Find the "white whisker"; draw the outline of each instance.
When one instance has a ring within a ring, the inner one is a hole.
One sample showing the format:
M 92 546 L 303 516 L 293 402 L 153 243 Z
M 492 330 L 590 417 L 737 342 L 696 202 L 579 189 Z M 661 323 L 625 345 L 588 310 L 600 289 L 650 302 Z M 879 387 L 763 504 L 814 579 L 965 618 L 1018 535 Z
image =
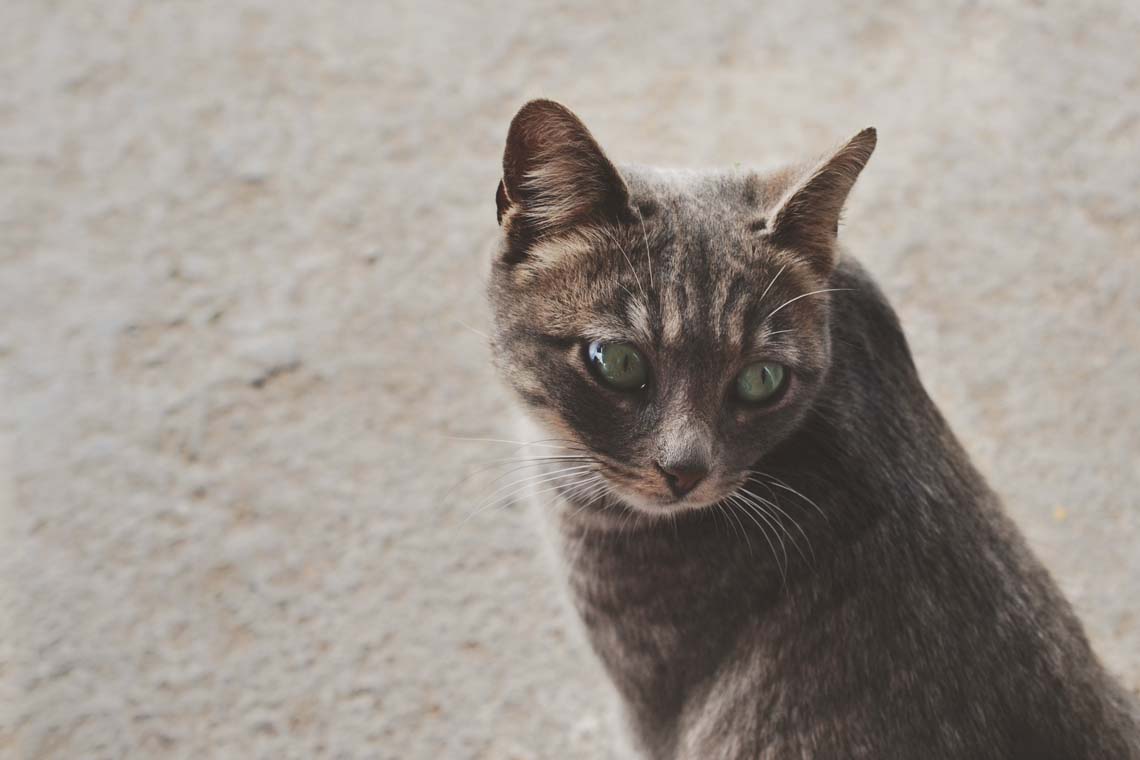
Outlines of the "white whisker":
M 773 278 L 763 292 L 757 302 L 757 304 L 762 302 L 775 283 L 787 267 L 787 263 L 780 268 L 780 269 Z
M 742 537 L 748 547 L 750 556 L 752 555 L 752 546 L 749 538 L 747 529 L 740 520 L 738 516 L 734 514 L 732 510 L 726 508 L 725 514 L 728 519 L 732 520 L 736 527 L 733 528 L 735 534 L 738 527 L 740 536 Z
M 788 567 L 788 554 L 786 550 L 786 545 L 781 534 L 782 525 L 774 516 L 764 509 L 758 504 L 749 500 L 737 491 L 736 496 L 744 506 L 748 513 L 754 513 L 762 518 L 768 526 L 773 528 L 774 534 L 781 548 L 782 557 L 783 555 L 785 572 Z
M 469 519 L 480 513 L 505 507 L 514 501 L 529 489 L 532 484 L 527 484 L 488 503 L 481 506 L 466 519 Z M 571 473 L 560 477 L 554 480 L 566 482 L 558 482 L 533 492 L 533 496 L 537 497 L 557 491 L 567 486 L 567 482 L 571 485 L 575 485 L 575 479 L 581 477 L 582 473 Z
M 536 446 L 550 448 L 577 450 L 586 450 L 581 446 L 565 446 L 548 443 L 548 441 L 563 440 L 569 439 L 544 439 L 537 441 L 520 441 L 504 439 L 451 436 L 442 436 L 447 439 L 468 442 L 478 442 L 508 444 L 516 445 L 520 447 L 531 446 Z
M 605 496 L 608 491 L 608 485 L 605 481 L 604 477 L 600 475 L 595 475 L 592 486 L 585 489 L 578 498 L 584 500 L 572 514 L 574 517 Z
M 776 552 L 775 545 L 771 540 L 767 530 L 752 516 L 753 521 L 760 529 L 763 537 L 768 544 L 774 560 L 781 575 L 782 582 L 786 587 L 786 572 L 780 562 L 779 557 Z M 740 498 L 739 494 L 734 493 L 729 495 L 730 502 L 739 506 L 744 509 L 745 513 L 751 515 L 751 512 L 744 507 L 745 502 Z
M 541 462 L 576 460 L 589 460 L 594 461 L 592 456 L 584 455 L 556 455 L 520 458 L 504 458 L 489 460 L 485 463 L 494 465 L 499 463 L 506 464 L 518 463 Z
M 562 492 L 562 497 L 567 501 L 572 503 L 577 499 L 582 498 L 584 494 L 594 488 L 602 476 L 598 472 L 594 472 L 580 481 L 571 485 Z
M 818 504 L 797 490 L 788 485 L 778 478 L 770 474 L 758 471 L 752 471 L 757 475 L 770 481 L 770 484 L 788 491 L 794 494 L 802 499 L 812 506 L 824 520 L 830 522 L 828 515 L 820 508 Z
M 622 254 L 628 265 L 642 294 L 643 299 L 648 300 L 646 292 L 634 267 L 630 258 L 615 236 L 612 231 L 607 228 L 602 228 Z
M 803 298 L 824 293 L 846 291 L 853 290 L 850 288 L 830 288 L 826 289 L 822 289 L 806 293 L 792 298 L 787 301 L 768 314 L 764 319 L 765 321 L 785 307 Z
M 773 500 L 769 501 L 747 489 L 741 488 L 740 491 L 766 505 L 770 506 L 788 519 L 799 532 L 807 544 L 814 560 L 815 554 L 809 538 L 799 523 Z M 808 560 L 795 538 L 780 521 L 780 525 L 803 559 Z M 777 517 L 773 514 L 773 518 Z
M 650 249 L 646 230 L 643 217 L 640 209 L 635 207 L 638 215 L 640 224 L 644 239 L 647 258 L 647 264 L 649 272 L 649 277 L 651 285 L 651 289 L 654 288 L 654 280 Z
M 456 320 L 457 324 L 478 335 L 484 338 L 489 341 L 492 340 L 491 336 L 473 327 L 465 322 L 460 320 Z
M 753 549 L 746 529 L 736 516 L 732 514 L 732 510 L 727 508 L 730 506 L 738 506 L 730 501 L 728 504 L 721 502 L 717 505 L 723 509 L 727 519 L 731 519 L 736 522 L 740 529 L 740 534 L 745 541 L 748 547 L 750 558 L 753 554 Z
M 542 472 L 527 476 L 503 485 L 491 494 L 465 518 L 464 522 L 470 519 L 490 505 L 505 498 L 510 499 L 525 491 L 527 487 L 582 474 L 585 471 L 594 469 L 597 465 L 587 464 L 564 468 L 551 472 Z M 503 496 L 498 496 L 505 491 L 509 492 Z
M 577 488 L 582 484 L 571 479 L 570 484 L 564 483 L 557 483 L 546 488 L 535 491 L 533 495 L 537 497 L 545 494 L 557 492 L 565 496 L 564 488 Z M 571 476 L 567 476 L 567 479 L 581 477 L 581 474 L 576 474 Z
M 492 480 L 491 485 L 509 475 L 529 467 L 538 466 L 551 461 L 565 461 L 596 462 L 592 456 L 574 456 L 538 457 L 527 459 L 510 458 L 491 461 L 469 473 L 453 485 L 444 495 L 445 499 L 449 497 L 458 489 L 467 483 L 476 476 L 498 468 L 505 467 L 509 468 Z

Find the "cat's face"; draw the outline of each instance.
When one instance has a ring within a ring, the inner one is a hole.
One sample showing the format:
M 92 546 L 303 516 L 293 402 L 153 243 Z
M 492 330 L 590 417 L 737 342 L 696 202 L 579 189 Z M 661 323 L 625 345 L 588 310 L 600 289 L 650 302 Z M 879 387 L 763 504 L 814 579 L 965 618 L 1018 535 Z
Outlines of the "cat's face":
M 787 171 L 765 176 L 746 173 L 701 174 L 632 169 L 618 173 L 574 115 L 554 103 L 539 100 L 524 107 L 512 124 L 497 202 L 504 236 L 492 274 L 496 363 L 531 415 L 568 456 L 586 456 L 609 490 L 630 508 L 658 515 L 715 504 L 737 489 L 768 452 L 797 428 L 826 375 L 830 357 L 828 276 L 834 264 L 836 223 L 842 202 L 874 146 L 874 132 L 863 132 L 828 161 L 805 171 Z

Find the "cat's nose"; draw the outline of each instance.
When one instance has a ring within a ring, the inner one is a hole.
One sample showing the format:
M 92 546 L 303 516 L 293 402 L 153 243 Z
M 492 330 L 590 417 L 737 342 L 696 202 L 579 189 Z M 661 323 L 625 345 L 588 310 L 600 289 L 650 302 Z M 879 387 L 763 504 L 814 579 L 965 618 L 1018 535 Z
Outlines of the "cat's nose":
M 698 464 L 680 464 L 664 466 L 658 462 L 657 466 L 664 476 L 673 494 L 678 497 L 683 496 L 693 490 L 708 473 L 708 468 Z

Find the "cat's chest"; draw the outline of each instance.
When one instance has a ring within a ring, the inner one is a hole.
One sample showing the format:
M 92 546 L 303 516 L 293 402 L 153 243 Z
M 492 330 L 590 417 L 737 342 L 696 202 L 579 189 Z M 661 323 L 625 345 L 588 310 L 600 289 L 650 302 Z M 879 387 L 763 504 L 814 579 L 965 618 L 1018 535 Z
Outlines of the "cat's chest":
M 595 533 L 564 525 L 559 532 L 563 571 L 572 602 L 584 625 L 589 641 L 629 705 L 660 721 L 682 709 L 679 699 L 720 667 L 744 625 L 767 596 L 764 572 L 743 576 L 740 559 L 732 548 L 699 531 L 683 537 L 668 531 L 627 532 L 623 534 Z

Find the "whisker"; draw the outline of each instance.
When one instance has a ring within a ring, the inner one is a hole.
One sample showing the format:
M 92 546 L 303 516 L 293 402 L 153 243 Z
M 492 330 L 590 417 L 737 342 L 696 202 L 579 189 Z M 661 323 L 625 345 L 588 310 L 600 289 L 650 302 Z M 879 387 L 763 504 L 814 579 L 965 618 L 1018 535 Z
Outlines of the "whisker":
M 608 235 L 613 243 L 618 247 L 626 261 L 635 279 L 644 299 L 648 301 L 646 292 L 634 267 L 630 258 L 611 230 L 607 228 L 602 228 L 604 232 Z
M 608 485 L 605 480 L 601 475 L 595 475 L 596 481 L 592 488 L 587 489 L 580 497 L 585 500 L 571 516 L 575 516 L 598 501 L 600 498 L 604 498 L 609 489 Z
M 497 483 L 504 478 L 516 472 L 532 467 L 540 466 L 546 462 L 526 462 L 513 467 L 502 473 L 492 480 L 491 484 Z M 567 459 L 571 462 L 587 463 L 592 465 L 596 463 L 591 457 L 576 457 Z M 549 474 L 566 470 L 554 470 L 554 472 L 540 473 L 536 475 Z M 503 465 L 494 465 L 498 467 Z
M 586 450 L 581 446 L 561 446 L 549 443 L 549 441 L 569 441 L 569 439 L 544 439 L 537 441 L 519 441 L 504 439 L 449 436 L 442 436 L 447 439 L 468 442 L 478 442 L 508 444 L 516 445 L 521 447 L 530 446 L 536 446 L 548 448 Z
M 642 213 L 639 208 L 634 207 L 638 215 L 645 245 L 647 260 L 647 264 L 649 272 L 649 277 L 651 285 L 651 289 L 654 288 L 654 278 L 649 243 Z
M 634 512 L 633 530 L 637 531 L 636 530 L 640 525 L 642 518 L 642 513 L 638 512 Z
M 603 478 L 597 471 L 589 475 L 578 482 L 573 484 L 560 494 L 567 501 L 572 502 L 576 499 L 581 498 L 589 491 L 597 486 L 598 481 Z
M 613 493 L 608 483 L 603 482 L 600 486 L 597 493 L 584 503 L 581 509 L 589 508 L 601 501 L 603 509 L 609 509 L 612 503 L 607 503 L 607 499 L 611 497 Z
M 456 320 L 457 324 L 478 335 L 484 338 L 489 341 L 492 340 L 491 336 L 473 327 L 465 322 L 461 320 Z
M 762 535 L 769 546 L 774 560 L 781 575 L 782 582 L 786 587 L 786 572 L 784 568 L 780 563 L 775 547 L 766 529 L 753 517 L 753 520 L 761 530 Z M 731 502 L 739 506 L 744 504 L 737 493 L 733 493 L 728 497 Z M 746 514 L 752 514 L 746 510 L 744 510 Z
M 737 518 L 732 514 L 732 510 L 728 509 L 729 504 L 722 502 L 718 502 L 717 506 L 724 510 L 726 521 L 730 518 L 734 520 L 740 529 L 740 534 L 744 539 L 748 547 L 750 557 L 753 556 L 753 550 L 747 531 Z M 734 533 L 736 533 L 736 529 L 734 527 Z
M 758 471 L 751 471 L 754 473 L 770 481 L 770 484 L 788 491 L 802 499 L 814 508 L 817 512 L 825 521 L 830 522 L 829 516 L 820 508 L 818 504 L 781 480 L 770 474 Z
M 594 462 L 593 457 L 582 455 L 569 456 L 538 457 L 527 459 L 510 458 L 497 460 L 492 460 L 485 465 L 477 468 L 459 480 L 443 495 L 444 499 L 450 498 L 454 492 L 477 476 L 500 467 L 508 467 L 512 465 L 520 465 L 516 467 L 511 467 L 493 480 L 492 484 L 513 473 L 531 466 L 536 466 L 553 461 L 571 461 Z
M 550 471 L 541 471 L 532 475 L 528 475 L 510 483 L 506 484 L 501 488 L 506 488 L 516 484 L 524 484 L 530 482 L 543 482 L 556 476 L 566 473 L 580 472 L 585 470 L 596 469 L 596 465 L 592 464 L 578 464 L 557 469 Z
M 618 537 L 623 535 L 625 525 L 630 518 L 632 510 L 627 510 L 620 523 L 618 531 Z
M 619 282 L 618 286 L 630 296 L 631 301 L 636 302 L 638 297 L 623 284 Z
M 562 495 L 565 500 L 573 503 L 575 500 L 583 498 L 589 493 L 593 493 L 597 488 L 602 477 L 598 472 L 594 472 L 580 482 L 565 490 Z
M 505 498 L 511 498 L 518 495 L 528 487 L 579 474 L 583 471 L 593 469 L 596 465 L 589 464 L 563 468 L 552 473 L 542 472 L 513 481 L 497 489 L 491 494 L 472 512 L 467 517 L 464 522 L 485 509 L 488 505 Z M 515 489 L 504 496 L 498 495 L 513 487 Z
M 501 496 L 481 506 L 465 518 L 464 523 L 477 515 L 487 511 L 492 511 L 506 507 L 527 491 L 531 484 L 527 484 Z M 532 492 L 535 497 L 547 494 L 558 490 L 566 485 L 565 483 L 556 483 Z M 575 478 L 581 477 L 582 473 L 573 473 L 561 476 L 556 480 L 568 480 L 572 486 Z
M 740 512 L 743 510 L 729 510 L 730 516 L 740 525 L 741 533 L 749 547 L 750 557 L 752 550 L 749 536 L 750 532 L 746 525 L 740 517 Z M 750 517 L 747 511 L 743 511 L 743 513 L 746 517 Z
M 758 304 L 762 302 L 775 283 L 785 270 L 787 268 L 787 264 L 786 264 L 780 268 L 780 269 L 773 278 L 763 292 L 757 302 Z
M 807 544 L 810 551 L 814 562 L 815 556 L 814 549 L 811 544 L 810 540 L 800 524 L 789 514 L 774 501 L 770 501 L 746 489 L 742 488 L 739 490 L 764 504 L 772 507 L 789 520 L 799 532 Z M 807 558 L 796 540 L 781 522 L 779 523 L 805 562 Z
M 568 485 L 564 483 L 558 483 L 536 491 L 532 494 L 537 497 L 542 495 L 560 491 Z M 504 507 L 526 489 L 524 488 L 499 500 L 499 503 L 494 508 Z M 581 474 L 573 474 L 575 475 L 564 476 L 564 479 L 569 479 L 581 477 Z M 580 483 L 571 481 L 569 485 L 572 488 L 578 487 Z
M 719 502 L 714 505 L 715 510 L 714 514 L 719 516 L 724 519 L 726 525 L 728 524 L 727 519 L 724 511 L 725 507 L 723 502 Z
M 579 460 L 593 460 L 594 458 L 588 455 L 550 455 L 548 456 L 542 456 L 522 458 L 503 458 L 490 460 L 486 460 L 486 464 L 492 464 L 501 463 L 505 464 L 529 462 L 545 462 L 556 461 Z
M 847 291 L 854 290 L 851 288 L 829 288 L 814 291 L 796 296 L 782 304 L 766 316 L 763 321 L 769 319 L 775 314 L 785 307 L 803 298 L 824 293 Z
M 740 501 L 744 506 L 748 513 L 754 513 L 759 516 L 764 520 L 766 524 L 773 528 L 774 534 L 781 548 L 781 553 L 784 560 L 784 569 L 788 568 L 788 554 L 786 550 L 786 545 L 781 534 L 781 529 L 786 530 L 778 520 L 771 514 L 755 503 L 750 501 L 737 491 L 736 495 Z
M 590 534 L 590 531 L 582 530 L 577 542 L 572 548 L 568 548 L 564 550 L 564 556 L 567 567 L 571 568 L 575 568 L 585 546 L 586 541 Z

